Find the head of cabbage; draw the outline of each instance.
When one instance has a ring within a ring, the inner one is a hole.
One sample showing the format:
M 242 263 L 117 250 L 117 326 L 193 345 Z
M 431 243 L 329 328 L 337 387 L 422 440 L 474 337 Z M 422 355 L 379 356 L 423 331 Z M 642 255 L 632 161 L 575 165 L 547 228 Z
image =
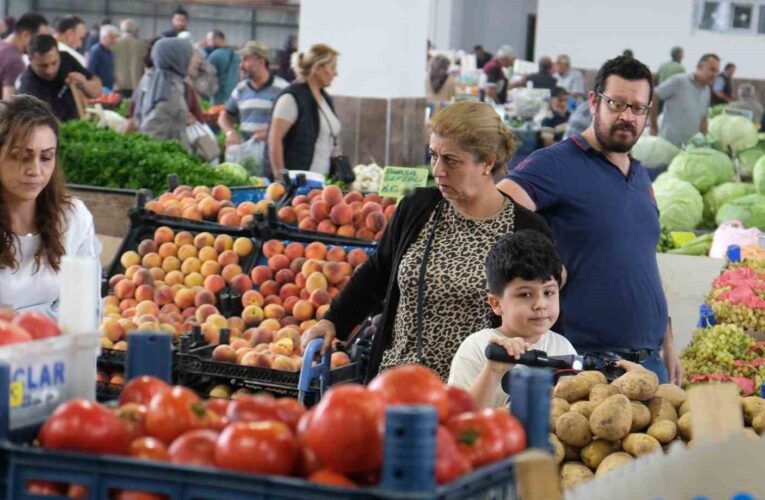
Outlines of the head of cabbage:
M 747 195 L 755 193 L 755 186 L 750 183 L 728 182 L 715 187 L 711 189 L 703 195 L 704 207 L 704 220 L 714 221 L 716 215 L 719 209 L 726 203 L 737 199 Z
M 670 164 L 674 157 L 680 153 L 680 149 L 665 139 L 658 136 L 642 135 L 632 149 L 630 154 L 648 168 L 655 168 L 664 167 Z
M 663 228 L 670 229 L 692 229 L 697 227 L 702 220 L 703 206 L 703 200 L 701 195 L 693 185 L 683 180 L 667 176 L 653 185 L 656 200 L 660 215 L 660 223 Z
M 761 230 L 765 230 L 765 196 L 760 194 L 751 194 L 725 203 L 719 210 L 715 220 L 718 225 L 723 223 L 733 221 L 739 221 L 747 228 L 756 227 Z
M 752 179 L 753 175 L 754 167 L 758 160 L 764 156 L 765 156 L 765 143 L 761 140 L 757 146 L 742 151 L 736 154 L 739 161 L 739 168 L 742 179 Z
M 238 180 L 245 183 L 249 180 L 249 174 L 245 168 L 241 165 L 237 163 L 229 162 L 225 162 L 220 164 L 217 168 L 221 171 L 225 172 L 233 176 Z
M 752 121 L 744 117 L 735 115 L 722 114 L 713 118 L 709 122 L 709 133 L 725 152 L 729 145 L 734 152 L 739 152 L 756 146 L 758 142 L 758 131 Z
M 716 185 L 732 181 L 734 176 L 734 166 L 729 156 L 719 150 L 708 148 L 697 148 L 684 151 L 674 158 L 668 168 L 668 172 L 678 178 L 690 182 L 699 192 L 704 193 Z

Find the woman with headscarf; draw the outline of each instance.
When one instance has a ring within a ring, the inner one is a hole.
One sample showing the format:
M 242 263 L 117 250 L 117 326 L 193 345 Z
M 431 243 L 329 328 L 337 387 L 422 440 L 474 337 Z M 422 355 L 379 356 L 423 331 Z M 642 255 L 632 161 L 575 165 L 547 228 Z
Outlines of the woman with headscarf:
M 437 54 L 429 61 L 428 77 L 426 83 L 426 98 L 428 102 L 446 102 L 450 101 L 454 98 L 456 82 L 455 78 L 448 74 L 451 63 L 450 59 L 442 54 Z
M 189 107 L 186 101 L 184 82 L 191 61 L 193 48 L 188 41 L 176 38 L 162 38 L 152 47 L 151 56 L 154 68 L 142 78 L 136 95 L 135 118 L 138 130 L 143 133 L 159 140 L 168 140 L 173 139 L 183 142 L 184 133 L 189 113 Z

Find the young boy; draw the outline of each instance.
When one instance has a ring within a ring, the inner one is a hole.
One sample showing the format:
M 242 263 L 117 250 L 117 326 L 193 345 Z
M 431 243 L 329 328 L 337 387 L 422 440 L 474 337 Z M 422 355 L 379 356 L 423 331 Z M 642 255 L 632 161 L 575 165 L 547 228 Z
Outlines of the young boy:
M 559 314 L 559 290 L 561 281 L 562 265 L 553 244 L 547 237 L 536 231 L 523 231 L 502 237 L 497 241 L 488 254 L 485 265 L 489 292 L 488 301 L 495 314 L 501 317 L 502 323 L 498 329 L 484 329 L 469 336 L 460 346 L 452 362 L 448 383 L 466 389 L 474 396 L 478 408 L 506 406 L 509 396 L 503 392 L 500 383 L 503 377 L 515 365 L 487 360 L 484 349 L 490 342 L 503 346 L 509 355 L 517 359 L 527 350 L 535 349 L 543 351 L 552 356 L 577 353 L 567 339 L 549 330 L 557 321 Z

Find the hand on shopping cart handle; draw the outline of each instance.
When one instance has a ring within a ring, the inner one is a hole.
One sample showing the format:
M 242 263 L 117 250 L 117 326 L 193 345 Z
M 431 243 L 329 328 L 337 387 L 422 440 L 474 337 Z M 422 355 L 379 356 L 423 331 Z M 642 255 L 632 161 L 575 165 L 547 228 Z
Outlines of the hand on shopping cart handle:
M 318 323 L 304 332 L 301 339 L 301 347 L 303 351 L 305 351 L 307 344 L 312 340 L 316 338 L 324 338 L 324 343 L 321 351 L 322 355 L 332 346 L 332 342 L 336 336 L 336 331 L 335 326 L 331 321 L 325 320 L 320 320 Z
M 509 370 L 513 364 L 518 363 L 526 352 L 532 346 L 520 338 L 495 337 L 495 336 L 490 338 L 486 351 L 489 369 L 495 372 L 503 373 Z

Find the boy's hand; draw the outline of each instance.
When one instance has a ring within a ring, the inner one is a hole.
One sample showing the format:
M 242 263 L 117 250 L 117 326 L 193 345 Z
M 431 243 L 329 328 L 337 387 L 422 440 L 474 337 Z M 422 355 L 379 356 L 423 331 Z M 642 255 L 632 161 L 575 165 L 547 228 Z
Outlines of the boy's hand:
M 522 354 L 530 349 L 531 345 L 519 338 L 503 338 L 494 336 L 489 339 L 489 343 L 497 344 L 504 347 L 509 356 L 517 360 Z M 514 364 L 503 363 L 491 360 L 487 360 L 487 368 L 493 372 L 504 374 L 512 368 Z

